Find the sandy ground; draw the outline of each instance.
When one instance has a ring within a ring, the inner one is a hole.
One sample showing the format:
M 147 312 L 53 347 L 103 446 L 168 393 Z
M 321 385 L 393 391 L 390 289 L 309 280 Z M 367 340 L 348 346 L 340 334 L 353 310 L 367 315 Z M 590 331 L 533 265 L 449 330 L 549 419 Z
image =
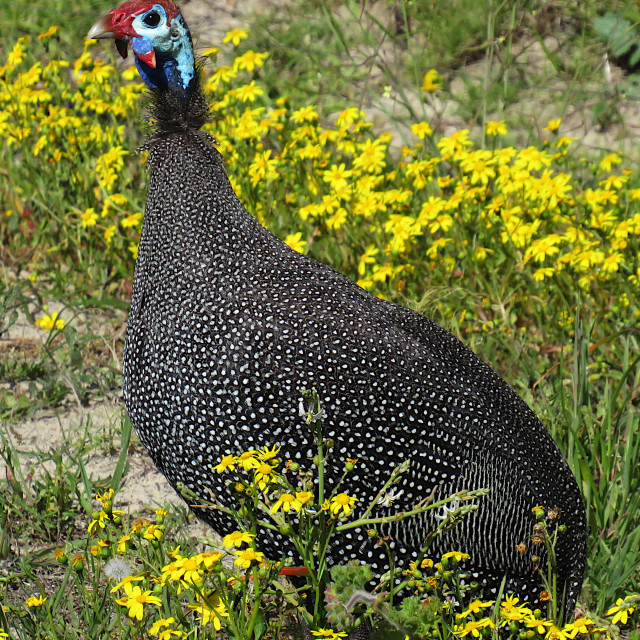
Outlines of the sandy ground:
M 53 410 L 43 410 L 18 423 L 4 423 L 1 430 L 17 449 L 26 453 L 38 451 L 49 452 L 65 449 L 68 454 L 83 448 L 89 443 L 95 443 L 96 455 L 83 457 L 89 460 L 86 467 L 91 479 L 98 481 L 110 478 L 118 460 L 119 433 L 125 410 L 119 399 L 119 392 L 114 392 L 112 397 L 95 401 L 84 408 L 71 397 L 64 407 Z M 155 467 L 153 463 L 141 446 L 136 446 L 128 457 L 129 468 L 118 498 L 119 507 L 134 513 L 145 507 L 157 507 L 169 502 L 178 504 L 182 502 Z M 21 317 L 0 340 L 0 354 L 17 343 L 21 348 L 36 349 L 43 343 L 46 333 Z M 0 457 L 0 478 L 6 475 L 6 463 Z M 53 471 L 53 463 L 47 464 L 49 471 Z M 28 459 L 24 458 L 24 464 L 29 465 Z

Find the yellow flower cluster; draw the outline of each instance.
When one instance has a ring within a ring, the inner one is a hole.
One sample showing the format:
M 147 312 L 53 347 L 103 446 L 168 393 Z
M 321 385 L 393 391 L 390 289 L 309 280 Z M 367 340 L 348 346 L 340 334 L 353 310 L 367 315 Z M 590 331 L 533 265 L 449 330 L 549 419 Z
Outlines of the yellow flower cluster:
M 56 234 L 68 224 L 78 224 L 82 232 L 74 239 L 74 232 L 62 244 L 76 243 L 76 252 L 86 252 L 91 245 L 109 246 L 117 237 L 116 250 L 136 244 L 141 219 L 140 206 L 126 192 L 129 180 L 125 167 L 130 145 L 124 123 L 138 112 L 143 85 L 131 71 L 120 74 L 113 65 L 92 57 L 88 47 L 74 63 L 42 54 L 50 39 L 56 35 L 58 28 L 52 27 L 32 43 L 27 35 L 17 41 L 0 70 L 0 139 L 4 140 L 3 158 L 14 158 L 7 164 L 12 167 L 9 183 L 14 191 L 9 198 L 19 213 L 29 210 L 33 201 L 42 202 L 38 223 Z M 60 249 L 60 238 L 55 243 L 51 237 L 47 242 Z M 14 218 L 6 223 L 18 225 L 16 216 L 4 216 Z M 135 83 L 123 81 L 123 76 L 136 79 Z M 0 227 L 0 234 L 11 230 Z M 116 233 L 122 222 L 121 234 Z
M 478 148 L 466 128 L 441 138 L 426 121 L 411 124 L 412 139 L 399 150 L 390 133 L 371 134 L 372 125 L 358 107 L 349 106 L 327 120 L 315 105 L 291 105 L 288 97 L 270 98 L 263 82 L 263 67 L 270 61 L 266 53 L 250 50 L 238 53 L 229 65 L 213 65 L 203 84 L 219 119 L 207 125 L 224 155 L 235 190 L 247 208 L 298 252 L 313 250 L 315 255 L 357 278 L 360 285 L 380 295 L 396 290 L 422 295 L 425 281 L 447 281 L 451 276 L 472 278 L 478 269 L 517 274 L 532 292 L 556 286 L 606 298 L 612 280 L 629 288 L 640 286 L 640 188 L 634 188 L 622 154 L 608 153 L 598 162 L 581 161 L 567 152 L 573 140 L 561 134 L 561 118 L 549 121 L 539 144 L 520 148 L 504 144 L 508 126 L 501 119 L 485 123 L 488 148 Z M 134 68 L 118 74 L 114 65 L 92 57 L 89 44 L 77 60 L 38 62 L 38 49 L 55 36 L 55 28 L 35 42 L 19 38 L 0 70 L 0 135 L 5 141 L 5 154 L 23 156 L 11 171 L 12 193 L 4 216 L 0 216 L 0 234 L 13 239 L 31 199 L 52 203 L 46 213 L 56 218 L 48 241 L 52 247 L 74 245 L 77 256 L 110 249 L 110 260 L 126 262 L 137 256 L 143 193 L 136 178 L 144 167 L 131 154 L 140 140 L 131 141 L 125 122 L 140 114 L 142 87 Z M 424 74 L 424 100 L 443 82 L 434 69 Z M 243 28 L 228 32 L 222 45 L 234 49 L 248 36 Z M 56 232 L 67 223 L 78 226 L 62 246 Z M 51 200 L 55 190 L 63 191 L 67 199 Z M 46 165 L 42 185 L 31 176 L 40 174 Z M 24 194 L 25 183 L 41 193 Z M 619 304 L 629 306 L 624 295 L 618 295 Z M 205 52 L 213 59 L 218 49 Z
M 45 330 L 50 332 L 55 329 L 59 331 L 63 329 L 65 325 L 65 321 L 60 316 L 59 312 L 54 312 L 51 314 L 45 314 L 39 318 L 35 321 L 35 325 Z
M 244 452 L 238 456 L 228 455 L 223 456 L 219 464 L 214 467 L 215 472 L 222 473 L 227 470 L 232 471 L 237 467 L 245 471 L 252 471 L 254 475 L 254 479 L 260 490 L 265 491 L 268 485 L 277 481 L 279 475 L 276 469 L 279 463 L 276 457 L 279 451 L 280 447 L 274 446 L 271 450 L 267 447 L 261 450 L 251 450 Z
M 501 603 L 499 609 L 499 626 L 504 629 L 508 627 L 513 631 L 518 629 L 532 633 L 547 640 L 572 640 L 578 636 L 602 637 L 607 629 L 599 625 L 593 620 L 585 616 L 577 618 L 561 627 L 556 624 L 553 620 L 545 619 L 539 611 L 533 611 L 524 604 L 519 604 L 519 598 L 513 595 L 507 595 Z M 454 626 L 454 634 L 460 637 L 480 637 L 484 628 L 495 629 L 496 623 L 491 617 L 477 617 L 482 614 L 482 610 L 493 608 L 494 602 L 482 602 L 477 600 L 472 602 L 466 610 L 455 616 L 459 623 Z M 610 624 L 615 625 L 626 624 L 629 617 L 635 610 L 639 596 L 633 594 L 624 599 L 618 599 L 615 606 L 608 609 L 607 616 L 611 616 Z

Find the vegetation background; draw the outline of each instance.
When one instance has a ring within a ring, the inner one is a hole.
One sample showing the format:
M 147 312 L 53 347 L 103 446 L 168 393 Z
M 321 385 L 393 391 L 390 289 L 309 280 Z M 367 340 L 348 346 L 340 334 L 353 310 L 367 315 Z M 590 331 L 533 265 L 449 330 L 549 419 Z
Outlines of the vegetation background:
M 218 117 L 209 127 L 219 140 L 235 187 L 248 209 L 285 241 L 355 279 L 365 288 L 431 316 L 481 355 L 533 406 L 565 454 L 585 494 L 591 529 L 589 564 L 582 606 L 601 612 L 617 599 L 638 590 L 640 575 L 640 337 L 640 230 L 637 129 L 640 122 L 640 13 L 635 2 L 547 0 L 414 0 L 211 2 L 193 0 L 182 5 L 205 65 Z M 2 2 L 3 32 L 0 44 L 0 416 L 5 478 L 0 484 L 0 588 L 14 605 L 45 589 L 44 576 L 58 576 L 51 549 L 84 537 L 95 491 L 113 486 L 132 513 L 174 498 L 127 427 L 119 400 L 123 335 L 145 195 L 144 155 L 134 153 L 144 139 L 143 96 L 134 73 L 107 47 L 85 47 L 84 36 L 95 19 L 114 7 L 100 0 L 37 0 L 28 4 Z M 173 517 L 185 523 L 188 515 L 176 506 Z

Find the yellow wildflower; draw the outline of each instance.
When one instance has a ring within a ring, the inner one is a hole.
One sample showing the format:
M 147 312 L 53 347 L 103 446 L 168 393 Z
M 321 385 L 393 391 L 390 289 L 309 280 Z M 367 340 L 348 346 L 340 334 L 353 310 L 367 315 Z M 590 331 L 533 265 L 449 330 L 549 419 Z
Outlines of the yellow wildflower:
M 421 90 L 425 92 L 433 92 L 441 86 L 441 79 L 436 69 L 430 69 L 424 74 Z
M 235 89 L 235 96 L 243 102 L 254 102 L 257 97 L 264 95 L 264 90 L 260 87 L 255 84 L 255 81 L 251 81 L 250 83 L 242 86 Z
M 143 217 L 143 213 L 137 212 L 138 213 L 131 214 L 125 218 L 121 220 L 121 224 L 123 228 L 135 227 L 141 224 Z
M 60 318 L 58 312 L 55 312 L 50 315 L 46 314 L 37 320 L 35 321 L 35 325 L 45 330 L 50 331 L 54 329 L 61 330 L 65 327 L 65 323 L 64 319 Z
M 330 508 L 329 506 L 332 515 L 339 516 L 341 511 L 344 516 L 350 516 L 357 498 L 349 496 L 345 493 L 340 493 L 330 500 Z
M 234 553 L 237 557 L 233 564 L 246 570 L 250 567 L 252 563 L 257 562 L 257 563 L 262 562 L 264 558 L 264 553 L 258 552 L 251 548 L 248 548 L 243 551 L 238 551 Z
M 454 635 L 464 637 L 470 634 L 474 637 L 479 637 L 482 630 L 486 627 L 493 628 L 494 624 L 489 618 L 484 618 L 478 621 L 472 620 L 467 621 L 465 625 L 456 625 L 454 628 Z
M 160 597 L 154 596 L 150 590 L 144 592 L 138 585 L 133 586 L 130 582 L 124 585 L 125 596 L 117 600 L 116 603 L 127 608 L 127 613 L 130 618 L 134 618 L 141 622 L 144 612 L 144 604 L 152 604 L 159 607 L 161 603 Z
M 145 580 L 145 576 L 141 574 L 137 575 L 127 575 L 109 591 L 112 593 L 114 593 L 126 585 L 131 583 L 140 581 Z
M 280 450 L 281 446 L 275 445 L 271 448 L 265 445 L 262 449 L 256 451 L 256 454 L 261 461 L 275 460 Z
M 255 450 L 250 450 L 243 453 L 236 457 L 236 462 L 243 470 L 248 471 L 257 467 L 259 463 L 255 456 L 258 452 Z
M 290 118 L 292 122 L 300 124 L 306 122 L 315 122 L 318 118 L 318 114 L 315 105 L 308 105 L 297 110 L 292 113 Z
M 347 637 L 347 632 L 336 632 L 331 629 L 321 628 L 317 631 L 310 631 L 311 635 L 317 638 L 321 638 L 325 640 L 337 640 Z
M 115 235 L 116 227 L 115 225 L 110 225 L 110 226 L 106 228 L 103 234 L 106 243 L 109 244 L 111 243 L 114 236 Z
M 492 136 L 503 135 L 507 133 L 507 129 L 506 124 L 504 120 L 498 121 L 488 121 L 485 126 L 485 130 L 486 134 Z
M 227 65 L 222 65 L 215 70 L 211 77 L 209 81 L 216 88 L 220 82 L 227 83 L 231 80 L 237 75 L 235 70 L 231 67 Z
M 562 121 L 561 117 L 557 119 L 553 119 L 548 121 L 547 125 L 542 129 L 545 131 L 554 132 L 558 131 Z
M 265 462 L 258 462 L 256 467 L 254 469 L 254 480 L 257 482 L 259 489 L 264 490 L 269 483 L 275 481 L 277 475 L 274 471 L 277 465 L 270 465 Z
M 233 547 L 239 548 L 245 543 L 250 543 L 255 536 L 255 534 L 251 534 L 247 532 L 235 531 L 223 537 L 223 544 L 224 548 L 230 549 Z
M 199 595 L 196 597 L 198 604 L 194 605 L 190 604 L 189 608 L 193 611 L 200 614 L 199 620 L 203 626 L 211 623 L 216 631 L 220 631 L 221 627 L 221 618 L 228 616 L 228 611 L 218 592 L 216 591 L 203 597 Z
M 47 39 L 54 36 L 58 33 L 60 27 L 56 26 L 51 26 L 47 31 L 39 34 L 38 37 L 39 40 Z
M 231 42 L 234 46 L 238 46 L 241 40 L 248 38 L 248 32 L 246 29 L 236 28 L 227 32 L 224 37 L 222 42 L 225 44 Z
M 432 136 L 433 132 L 431 127 L 428 123 L 423 121 L 412 125 L 411 130 L 412 134 L 421 140 L 428 136 Z
M 545 637 L 545 640 L 565 640 L 571 637 L 570 633 L 566 629 L 562 629 L 556 625 L 554 623 L 549 629 Z
M 162 568 L 162 578 L 163 582 L 169 580 L 186 584 L 201 584 L 203 580 L 202 560 L 199 556 L 189 557 L 178 556 L 175 561 L 167 565 Z
M 150 635 L 158 635 L 160 640 L 170 640 L 171 637 L 180 638 L 186 638 L 187 636 L 185 632 L 178 628 L 170 629 L 171 625 L 175 624 L 175 620 L 172 616 L 168 618 L 162 618 L 158 620 L 150 627 L 149 632 Z
M 437 145 L 441 152 L 443 158 L 447 159 L 469 146 L 472 146 L 472 142 L 468 138 L 469 132 L 468 128 L 452 133 L 449 137 L 443 137 L 438 141 Z
M 481 612 L 483 608 L 487 608 L 492 606 L 496 601 L 483 602 L 479 600 L 473 600 L 469 605 L 468 609 L 457 615 L 458 618 L 464 618 L 477 613 Z
M 458 551 L 452 551 L 446 553 L 442 555 L 442 560 L 451 559 L 457 562 L 464 560 L 470 559 L 470 556 L 468 554 Z
M 358 169 L 366 171 L 370 173 L 379 173 L 385 166 L 385 148 L 382 141 L 378 139 L 374 141 L 368 140 L 360 147 L 360 154 L 354 159 L 353 166 Z
M 619 154 L 615 153 L 609 153 L 600 161 L 599 165 L 599 169 L 604 172 L 608 172 L 611 171 L 612 167 L 621 163 L 622 159 Z
M 221 473 L 228 469 L 232 472 L 235 468 L 236 458 L 232 455 L 224 455 L 219 464 L 214 467 L 214 470 L 219 473 Z
M 636 606 L 635 601 L 632 599 L 639 597 L 636 595 L 631 595 L 626 598 L 618 598 L 614 606 L 609 608 L 607 612 L 607 616 L 613 615 L 612 624 L 616 625 L 620 623 L 624 625 L 627 624 L 628 618 L 635 610 Z
M 356 107 L 348 107 L 341 112 L 336 119 L 336 125 L 341 128 L 347 128 L 357 121 L 364 117 L 364 112 Z
M 595 624 L 593 621 L 586 617 L 582 617 L 574 620 L 573 622 L 566 624 L 563 630 L 566 634 L 565 637 L 574 638 L 579 634 L 582 635 L 588 635 L 591 631 L 588 627 Z
M 252 72 L 257 68 L 262 67 L 267 56 L 267 53 L 258 53 L 251 50 L 238 57 L 234 61 L 234 67 L 242 70 L 246 70 Z
M 307 244 L 307 241 L 302 239 L 302 232 L 298 232 L 294 234 L 289 234 L 285 237 L 284 242 L 291 248 L 299 253 L 303 253 L 305 248 Z
M 38 597 L 34 596 L 29 597 L 26 601 L 26 605 L 31 608 L 41 607 L 48 598 L 42 595 Z
M 540 619 L 530 616 L 524 620 L 525 626 L 530 629 L 534 629 L 538 634 L 543 635 L 547 634 L 547 629 L 553 626 L 553 621 L 544 619 Z
M 151 524 L 146 529 L 143 534 L 143 538 L 149 540 L 154 540 L 158 541 L 162 539 L 164 532 L 163 528 L 159 525 Z
M 347 170 L 344 163 L 339 164 L 341 165 L 332 165 L 329 170 L 324 171 L 322 177 L 323 181 L 329 183 L 331 188 L 337 191 L 348 184 L 347 179 L 353 175 L 353 170 Z
M 89 207 L 91 208 L 86 209 L 84 213 L 81 214 L 81 224 L 83 228 L 86 228 L 97 225 L 98 215 L 93 207 Z

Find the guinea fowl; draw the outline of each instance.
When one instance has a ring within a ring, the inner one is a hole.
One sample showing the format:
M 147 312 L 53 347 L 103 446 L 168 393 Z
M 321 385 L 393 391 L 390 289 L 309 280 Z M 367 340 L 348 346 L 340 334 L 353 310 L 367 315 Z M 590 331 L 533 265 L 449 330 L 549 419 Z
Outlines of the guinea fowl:
M 124 399 L 133 426 L 158 467 L 176 489 L 182 484 L 205 501 L 212 493 L 222 500 L 233 500 L 220 475 L 212 470 L 224 455 L 281 444 L 280 456 L 308 467 L 315 452 L 311 433 L 302 426 L 298 411 L 301 389 L 316 389 L 324 410 L 324 434 L 334 440 L 334 455 L 361 460 L 350 475 L 350 492 L 367 505 L 399 462 L 412 461 L 399 486 L 394 510 L 408 510 L 434 490 L 438 500 L 462 489 L 488 488 L 490 492 L 460 525 L 437 538 L 428 553 L 433 557 L 454 549 L 470 554 L 467 567 L 485 589 L 485 596 L 495 593 L 506 576 L 506 588 L 537 604 L 542 586 L 530 559 L 516 547 L 529 538 L 536 521 L 532 511 L 538 505 L 560 509 L 569 532 L 559 538 L 556 551 L 560 594 L 565 593 L 565 617 L 572 613 L 583 581 L 587 534 L 585 510 L 579 489 L 566 462 L 540 421 L 512 389 L 462 343 L 428 318 L 369 294 L 339 272 L 289 248 L 254 219 L 237 199 L 210 136 L 201 130 L 210 113 L 201 89 L 189 31 L 178 7 L 168 0 L 129 0 L 94 25 L 87 38 L 113 37 L 123 57 L 131 45 L 139 72 L 150 90 L 155 130 L 148 140 L 149 189 L 135 273 L 124 357 Z M 397 561 L 405 563 L 416 555 L 426 535 L 437 527 L 437 514 L 432 511 L 396 524 L 388 530 Z M 387 556 L 362 532 L 350 531 L 332 551 L 331 563 L 356 559 L 370 564 L 379 576 L 386 569 Z M 221 533 L 232 524 L 220 511 L 200 510 L 197 514 Z M 264 537 L 259 546 L 278 555 L 280 539 Z

